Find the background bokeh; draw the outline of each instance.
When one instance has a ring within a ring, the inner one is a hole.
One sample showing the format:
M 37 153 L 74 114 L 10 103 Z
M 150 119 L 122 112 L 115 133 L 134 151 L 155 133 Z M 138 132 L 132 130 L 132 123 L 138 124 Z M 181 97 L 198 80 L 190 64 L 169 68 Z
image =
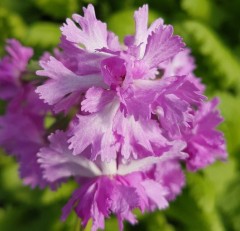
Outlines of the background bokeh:
M 150 22 L 159 17 L 163 17 L 166 23 L 174 25 L 175 33 L 183 36 L 185 43 L 191 48 L 197 64 L 196 73 L 207 86 L 207 92 L 208 97 L 218 96 L 221 100 L 220 108 L 225 120 L 220 128 L 225 134 L 230 159 L 225 163 L 218 162 L 204 170 L 197 173 L 187 173 L 187 184 L 181 196 L 166 210 L 144 215 L 138 214 L 139 224 L 133 227 L 126 223 L 125 230 L 156 231 L 240 231 L 240 61 L 240 0 L 234 0 L 123 0 L 119 1 L 107 0 L 0 0 L 0 54 L 4 56 L 4 47 L 5 39 L 14 37 L 20 40 L 24 45 L 31 46 L 35 49 L 35 56 L 36 60 L 45 50 L 52 51 L 59 41 L 60 32 L 59 27 L 72 13 L 82 13 L 81 7 L 93 2 L 98 18 L 108 23 L 109 28 L 118 34 L 122 40 L 125 34 L 134 33 L 133 11 L 143 4 L 148 2 L 150 9 Z M 56 192 L 52 192 L 48 189 L 42 191 L 38 189 L 32 190 L 24 186 L 18 178 L 18 167 L 13 158 L 7 156 L 1 152 L 0 157 L 0 231 L 7 231 L 53 231 L 74 230 L 77 220 L 73 212 L 65 223 L 60 222 L 61 207 L 68 201 L 75 183 L 64 185 Z M 113 216 L 106 224 L 106 230 L 117 230 L 117 222 Z M 3 113 L 3 103 L 0 103 L 0 112 Z M 90 230 L 88 226 L 85 230 Z

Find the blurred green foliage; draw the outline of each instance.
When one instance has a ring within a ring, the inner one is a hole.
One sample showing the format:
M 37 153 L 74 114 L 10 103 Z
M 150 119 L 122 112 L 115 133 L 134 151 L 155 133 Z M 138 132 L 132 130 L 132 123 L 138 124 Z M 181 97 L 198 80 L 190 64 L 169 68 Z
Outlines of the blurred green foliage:
M 51 51 L 58 44 L 60 32 L 59 27 L 72 13 L 82 13 L 81 8 L 90 2 L 94 4 L 99 18 L 108 23 L 109 28 L 118 34 L 122 40 L 124 35 L 134 32 L 133 10 L 147 2 L 150 7 L 150 22 L 159 17 L 163 17 L 166 23 L 174 24 L 176 33 L 184 37 L 186 43 L 191 48 L 197 64 L 196 74 L 201 77 L 203 81 L 207 86 L 207 93 L 210 98 L 217 96 L 221 99 L 220 108 L 225 119 L 220 128 L 225 134 L 229 153 L 229 160 L 225 163 L 217 163 L 198 173 L 187 173 L 187 184 L 181 196 L 165 211 L 157 211 L 151 214 L 141 215 L 138 210 L 139 224 L 133 227 L 127 223 L 125 227 L 127 231 L 135 230 L 152 231 L 158 230 L 165 231 L 240 231 L 240 61 L 240 0 L 234 0 L 229 1 L 223 0 L 124 0 L 120 1 L 100 0 L 0 0 L 0 54 L 4 54 L 4 44 L 6 39 L 14 37 L 20 40 L 23 44 L 34 47 L 36 59 L 46 50 Z M 42 191 L 38 189 L 33 190 L 23 186 L 18 177 L 17 165 L 13 159 L 4 155 L 0 155 L 0 231 L 14 230 L 25 231 L 56 231 L 73 230 L 77 223 L 76 216 L 72 213 L 64 224 L 59 220 L 62 206 L 66 203 L 74 188 L 74 183 L 63 186 L 58 192 L 52 192 L 48 189 Z M 117 220 L 113 217 L 106 223 L 106 230 L 117 230 Z M 46 121 L 46 124 L 51 124 L 51 121 Z M 89 224 L 85 230 L 90 230 Z M 2 103 L 0 110 L 2 114 Z

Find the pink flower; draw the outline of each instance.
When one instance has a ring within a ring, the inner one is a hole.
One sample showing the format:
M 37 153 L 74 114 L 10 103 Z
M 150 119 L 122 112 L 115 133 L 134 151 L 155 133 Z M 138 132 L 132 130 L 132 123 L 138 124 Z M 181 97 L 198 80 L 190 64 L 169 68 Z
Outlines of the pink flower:
M 32 49 L 27 47 L 23 47 L 17 40 L 13 39 L 9 39 L 7 42 L 6 50 L 8 54 L 7 56 L 0 60 L 0 99 L 7 100 L 8 100 L 15 96 L 21 89 L 21 81 L 22 75 L 26 69 L 29 60 L 32 56 L 33 55 L 33 51 Z
M 47 185 L 46 181 L 42 177 L 42 170 L 37 162 L 37 158 L 36 154 L 41 146 L 45 145 L 44 137 L 45 133 L 44 122 L 44 118 L 46 111 L 46 106 L 38 99 L 36 94 L 33 90 L 32 86 L 27 86 L 22 93 L 15 96 L 9 104 L 6 111 L 4 115 L 0 117 L 0 146 L 9 154 L 15 156 L 20 165 L 20 176 L 23 180 L 24 184 L 29 185 L 32 187 L 40 186 L 41 188 Z
M 227 156 L 225 141 L 222 132 L 216 130 L 216 128 L 223 120 L 218 110 L 215 109 L 218 103 L 218 99 L 214 98 L 213 100 L 202 105 L 196 113 L 195 113 L 193 122 L 190 129 L 185 132 L 183 137 L 187 144 L 186 152 L 189 154 L 189 158 L 186 160 L 187 168 L 192 171 L 195 171 L 199 169 L 203 168 L 212 163 L 217 159 L 226 160 Z
M 169 200 L 173 199 L 180 193 L 185 181 L 179 164 L 176 159 L 181 158 L 185 158 L 187 154 L 180 152 L 184 147 L 183 143 L 179 143 L 178 147 L 170 152 L 166 152 L 160 157 L 147 157 L 133 161 L 125 162 L 122 160 L 117 160 L 109 162 L 104 162 L 100 160 L 92 161 L 85 157 L 80 155 L 74 156 L 68 147 L 67 140 L 67 134 L 61 131 L 58 131 L 49 137 L 50 145 L 41 149 L 38 154 L 40 163 L 43 170 L 44 178 L 52 184 L 66 180 L 70 177 L 74 177 L 79 183 L 81 187 L 75 191 L 66 206 L 63 208 L 62 219 L 65 220 L 69 213 L 74 208 L 77 214 L 82 220 L 82 225 L 85 226 L 91 217 L 93 221 L 92 231 L 99 228 L 104 229 L 104 220 L 109 217 L 111 213 L 116 214 L 119 222 L 119 228 L 123 231 L 123 220 L 127 220 L 133 224 L 137 222 L 132 210 L 138 207 L 142 212 L 167 208 Z
M 158 67 L 161 63 L 173 57 L 183 49 L 184 44 L 179 36 L 174 35 L 172 26 L 164 25 L 162 20 L 158 20 L 149 27 L 144 29 L 148 19 L 147 14 L 149 8 L 145 5 L 135 13 L 136 29 L 136 35 L 131 37 L 125 48 L 121 49 L 116 36 L 107 30 L 106 24 L 96 19 L 93 6 L 89 5 L 84 11 L 84 16 L 74 15 L 74 21 L 79 24 L 80 28 L 69 18 L 62 28 L 63 37 L 61 45 L 62 53 L 56 58 L 52 57 L 40 63 L 43 69 L 36 74 L 49 77 L 45 83 L 37 88 L 37 92 L 44 101 L 53 106 L 57 113 L 61 108 L 66 112 L 75 105 L 81 108 L 74 128 L 69 131 L 69 143 L 74 155 L 80 154 L 90 145 L 92 161 L 100 156 L 103 161 L 109 161 L 116 158 L 119 152 L 125 159 L 156 155 L 160 156 L 164 150 L 171 148 L 172 144 L 163 136 L 159 123 L 151 119 L 157 112 L 156 108 L 159 103 L 163 105 L 168 102 L 165 96 L 167 87 L 171 85 L 173 89 L 184 83 L 184 92 L 175 100 L 180 104 L 185 103 L 186 118 L 188 114 L 188 108 L 192 102 L 199 104 L 203 99 L 200 90 L 185 78 L 179 78 L 155 80 Z M 174 115 L 179 112 L 173 104 L 170 109 Z M 84 94 L 84 98 L 78 97 Z
M 163 19 L 158 19 L 148 27 L 148 8 L 146 4 L 134 13 L 136 30 L 134 35 L 127 35 L 124 40 L 124 46 L 120 45 L 115 34 L 107 30 L 107 25 L 96 18 L 93 5 L 89 5 L 84 11 L 84 16 L 73 15 L 73 20 L 67 19 L 66 23 L 61 27 L 62 35 L 59 49 L 54 49 L 54 57 L 46 52 L 40 60 L 41 70 L 37 70 L 37 75 L 45 77 L 35 90 L 36 82 L 23 82 L 29 59 L 32 55 L 32 50 L 21 46 L 17 41 L 11 39 L 7 48 L 9 55 L 0 62 L 0 84 L 7 89 L 0 94 L 0 98 L 8 101 L 5 115 L 0 117 L 0 146 L 11 155 L 15 156 L 20 164 L 20 175 L 26 185 L 43 187 L 48 186 L 54 189 L 71 178 L 78 183 L 79 187 L 62 210 L 62 220 L 66 219 L 71 210 L 75 210 L 85 228 L 90 218 L 93 220 L 92 231 L 104 228 L 105 219 L 112 214 L 116 214 L 119 224 L 119 229 L 123 231 L 123 221 L 126 220 L 132 224 L 138 222 L 132 210 L 139 209 L 142 213 L 165 208 L 181 192 L 185 180 L 181 165 L 186 164 L 188 170 L 194 171 L 213 163 L 216 159 L 225 160 L 226 156 L 224 137 L 216 128 L 222 120 L 216 108 L 217 99 L 207 102 L 204 93 L 205 87 L 194 74 L 195 64 L 180 36 L 173 35 L 173 26 L 164 24 Z M 65 112 L 67 125 L 65 131 L 57 130 L 49 136 L 50 131 L 45 129 L 44 122 L 47 112 L 51 109 L 56 113 Z
M 164 62 L 160 64 L 159 68 L 163 71 L 163 78 L 167 77 L 176 76 L 181 76 L 186 75 L 189 80 L 194 83 L 194 85 L 198 87 L 201 91 L 202 92 L 204 92 L 205 88 L 204 84 L 201 83 L 201 79 L 195 76 L 196 75 L 192 72 L 194 71 L 196 67 L 194 58 L 190 55 L 190 50 L 189 48 L 185 48 L 184 50 L 180 52 L 175 56 L 171 59 Z
M 49 107 L 41 101 L 35 91 L 34 85 L 23 81 L 29 60 L 33 54 L 32 48 L 24 47 L 16 40 L 12 39 L 7 42 L 8 44 L 6 50 L 8 51 L 8 55 L 3 58 L 0 63 L 0 98 L 1 98 L 7 101 L 6 111 L 4 115 L 0 117 L 0 146 L 9 154 L 15 156 L 20 165 L 20 176 L 23 180 L 24 184 L 29 185 L 32 187 L 40 186 L 42 188 L 48 184 L 42 177 L 42 171 L 37 161 L 37 153 L 40 147 L 46 144 L 44 138 L 45 135 L 44 118 Z
M 137 222 L 132 210 L 138 207 L 142 212 L 166 208 L 170 200 L 174 199 L 180 193 L 184 183 L 184 176 L 181 169 L 181 162 L 186 163 L 188 169 L 193 170 L 203 167 L 219 158 L 225 158 L 224 139 L 221 133 L 217 132 L 215 128 L 220 122 L 219 115 L 215 109 L 215 103 L 208 103 L 203 93 L 204 87 L 193 73 L 195 67 L 194 62 L 181 38 L 173 33 L 173 26 L 165 25 L 162 19 L 158 19 L 148 27 L 148 5 L 143 5 L 134 15 L 136 30 L 134 35 L 126 35 L 123 47 L 119 44 L 117 36 L 107 30 L 107 25 L 96 18 L 93 6 L 89 5 L 84 11 L 84 16 L 73 15 L 73 21 L 69 18 L 61 28 L 62 34 L 60 50 L 55 51 L 55 57 L 47 55 L 39 62 L 43 70 L 36 71 L 38 75 L 46 77 L 46 81 L 35 89 L 39 96 L 57 113 L 63 111 L 66 115 L 70 115 L 75 107 L 77 111 L 76 116 L 71 120 L 66 131 L 58 131 L 49 136 L 49 144 L 41 148 L 38 154 L 38 160 L 43 170 L 43 177 L 48 183 L 57 185 L 73 177 L 80 185 L 64 208 L 62 216 L 64 220 L 73 208 L 82 221 L 82 225 L 86 226 L 88 220 L 92 218 L 93 222 L 92 230 L 104 229 L 104 222 L 112 213 L 117 215 L 120 230 L 123 230 L 123 219 L 133 224 Z

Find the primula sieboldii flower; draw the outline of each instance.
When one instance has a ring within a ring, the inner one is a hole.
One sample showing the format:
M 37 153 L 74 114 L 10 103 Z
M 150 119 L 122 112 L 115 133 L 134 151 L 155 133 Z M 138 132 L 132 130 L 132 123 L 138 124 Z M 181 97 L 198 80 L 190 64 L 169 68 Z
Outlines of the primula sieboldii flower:
M 78 28 L 69 18 L 62 28 L 64 39 L 62 38 L 63 56 L 68 56 L 69 48 L 72 50 L 69 59 L 73 59 L 73 51 L 75 55 L 75 62 L 81 66 L 77 68 L 67 62 L 63 62 L 52 57 L 48 62 L 42 62 L 41 64 L 44 70 L 38 72 L 39 75 L 47 76 L 50 78 L 45 85 L 40 86 L 37 91 L 44 100 L 51 105 L 58 105 L 65 97 L 69 97 L 76 92 L 85 93 L 89 87 L 101 87 L 105 90 L 112 90 L 121 104 L 122 110 L 137 117 L 141 116 L 150 118 L 151 114 L 150 108 L 152 101 L 157 97 L 157 93 L 166 83 L 162 82 L 154 83 L 148 79 L 153 78 L 159 64 L 177 54 L 184 46 L 179 36 L 174 36 L 172 27 L 161 24 L 155 25 L 148 37 L 142 38 L 142 43 L 147 43 L 145 49 L 140 43 L 142 31 L 137 31 L 133 44 L 128 45 L 126 49 L 122 49 L 115 38 L 115 43 L 109 42 L 109 33 L 105 24 L 97 20 L 92 6 L 84 10 L 85 16 L 74 16 L 75 21 L 82 27 Z M 140 23 L 147 24 L 147 5 L 141 9 L 145 11 L 146 16 L 143 20 L 139 13 L 135 14 L 136 25 Z M 95 69 L 89 70 L 91 63 L 95 64 Z M 138 30 L 141 30 L 141 26 L 137 26 Z M 78 44 L 78 49 L 75 48 Z
M 176 159 L 185 157 L 185 153 L 179 152 L 180 146 L 175 153 L 171 151 L 160 157 L 150 157 L 138 160 L 134 160 L 127 163 L 118 164 L 116 161 L 104 162 L 99 159 L 95 162 L 82 155 L 75 155 L 69 150 L 67 141 L 68 139 L 67 134 L 61 131 L 58 131 L 49 137 L 50 145 L 41 149 L 38 154 L 40 163 L 44 170 L 44 176 L 48 181 L 52 183 L 64 181 L 70 177 L 74 177 L 76 181 L 80 183 L 81 187 L 74 192 L 72 197 L 62 211 L 62 219 L 65 220 L 73 206 L 78 215 L 82 220 L 83 227 L 85 226 L 90 218 L 94 219 L 92 230 L 96 230 L 99 228 L 104 228 L 104 219 L 110 216 L 110 213 L 116 213 L 121 231 L 123 227 L 122 221 L 125 219 L 133 224 L 137 222 L 132 210 L 138 207 L 142 212 L 151 211 L 157 208 L 162 209 L 168 207 L 168 201 L 174 199 L 180 192 L 185 182 L 183 174 L 179 164 Z
M 187 77 L 190 81 L 194 83 L 194 85 L 198 87 L 201 91 L 203 93 L 205 89 L 205 85 L 201 83 L 201 79 L 195 76 L 196 75 L 192 72 L 194 71 L 196 67 L 194 59 L 190 54 L 190 48 L 186 48 L 180 52 L 176 55 L 170 60 L 168 60 L 160 64 L 159 68 L 163 71 L 162 78 L 174 76 L 178 76 L 187 75 Z
M 143 36 L 144 31 L 140 24 L 147 24 L 147 6 L 143 6 L 135 15 L 135 19 L 137 27 L 136 35 L 132 37 L 132 42 L 121 50 L 115 35 L 106 29 L 106 25 L 96 19 L 93 6 L 89 5 L 84 11 L 84 17 L 75 15 L 74 19 L 82 28 L 78 28 L 69 18 L 62 28 L 63 35 L 62 44 L 63 52 L 60 58 L 50 57 L 48 61 L 41 62 L 42 70 L 36 73 L 51 78 L 46 83 L 38 87 L 37 91 L 44 100 L 51 105 L 54 105 L 57 112 L 62 102 L 67 100 L 65 111 L 69 108 L 69 99 L 76 95 L 85 94 L 85 99 L 81 102 L 82 110 L 90 114 L 78 115 L 78 124 L 71 132 L 70 147 L 75 155 L 81 153 L 88 145 L 92 145 L 92 159 L 96 159 L 100 155 L 103 160 L 115 159 L 121 149 L 128 150 L 120 153 L 126 158 L 144 156 L 144 151 L 148 155 L 161 155 L 160 149 L 171 146 L 163 136 L 158 124 L 150 118 L 154 115 L 156 105 L 161 95 L 165 95 L 165 89 L 170 85 L 177 84 L 177 78 L 165 81 L 153 81 L 159 64 L 175 55 L 182 49 L 184 45 L 179 36 L 174 36 L 172 26 L 163 25 L 161 20 L 146 29 L 148 36 Z M 73 59 L 73 51 L 76 55 L 75 58 L 81 67 L 79 72 L 75 65 L 70 65 L 68 61 L 62 61 L 63 57 Z M 201 101 L 202 97 L 196 88 L 192 88 L 192 93 L 198 96 L 197 101 Z M 95 69 L 89 70 L 90 63 L 95 61 Z M 145 18 L 141 17 L 140 11 L 144 11 Z M 152 124 L 147 128 L 145 120 Z M 114 39 L 114 43 L 109 38 L 110 33 Z M 75 100 L 71 104 L 77 104 Z M 98 33 L 96 36 L 95 26 Z M 144 133 L 146 127 L 148 132 Z M 123 129 L 126 133 L 122 134 Z M 141 42 L 145 44 L 143 47 Z
M 137 221 L 132 211 L 137 208 L 143 212 L 166 208 L 171 200 L 175 199 L 185 184 L 184 175 L 181 169 L 181 162 L 185 163 L 188 170 L 195 170 L 205 167 L 217 159 L 225 160 L 226 156 L 225 145 L 222 133 L 215 130 L 221 119 L 219 113 L 216 109 L 217 101 L 206 102 L 206 98 L 203 94 L 205 87 L 194 74 L 195 64 L 189 50 L 182 41 L 181 37 L 173 34 L 173 26 L 165 25 L 162 19 L 158 19 L 148 27 L 148 8 L 146 4 L 134 13 L 134 17 L 136 28 L 134 35 L 127 35 L 124 40 L 124 45 L 120 45 L 115 34 L 107 30 L 107 25 L 96 18 L 94 7 L 90 5 L 84 10 L 84 16 L 73 14 L 73 20 L 67 19 L 66 23 L 61 27 L 62 35 L 59 50 L 55 50 L 55 56 L 45 55 L 40 62 L 42 69 L 36 72 L 39 76 L 47 77 L 46 82 L 37 87 L 36 91 L 43 100 L 51 106 L 55 113 L 63 112 L 72 115 L 74 107 L 77 114 L 72 119 L 66 131 L 57 131 L 49 136 L 49 144 L 41 148 L 38 154 L 38 160 L 43 170 L 44 179 L 51 184 L 58 184 L 66 181 L 72 176 L 80 185 L 62 211 L 62 217 L 64 221 L 73 208 L 81 219 L 83 227 L 88 223 L 89 219 L 93 220 L 92 230 L 104 229 L 104 220 L 112 213 L 117 215 L 120 230 L 123 230 L 123 220 L 127 220 L 134 225 Z
M 41 101 L 35 91 L 35 87 L 33 83 L 23 81 L 29 60 L 33 54 L 32 49 L 21 45 L 17 40 L 12 39 L 8 41 L 7 49 L 8 55 L 1 60 L 0 67 L 0 98 L 7 101 L 7 105 L 6 110 L 4 115 L 0 116 L 0 147 L 4 149 L 9 154 L 15 156 L 20 165 L 19 175 L 23 180 L 24 184 L 34 187 L 36 186 L 45 187 L 47 183 L 42 176 L 42 171 L 37 161 L 37 152 L 45 143 L 44 139 L 45 133 L 44 122 L 44 118 L 49 107 Z
M 21 89 L 21 80 L 22 74 L 26 69 L 26 67 L 30 58 L 31 58 L 33 54 L 33 50 L 32 49 L 27 47 L 23 47 L 17 40 L 13 39 L 9 39 L 7 42 L 6 50 L 8 54 L 7 56 L 0 60 L 0 99 L 7 100 L 8 100 L 15 96 Z
M 196 113 L 195 113 L 193 121 L 191 125 L 191 129 L 187 130 L 183 135 L 184 139 L 187 143 L 186 151 L 189 155 L 189 157 L 186 161 L 187 167 L 190 170 L 195 171 L 199 169 L 203 168 L 212 163 L 217 159 L 225 160 L 227 157 L 225 142 L 222 133 L 215 129 L 223 120 L 219 113 L 216 109 L 216 105 L 218 104 L 218 99 L 214 98 L 213 100 L 202 105 Z
M 206 167 L 217 159 L 225 160 L 227 156 L 223 134 L 215 129 L 222 120 L 217 108 L 218 99 L 207 102 L 204 93 L 205 87 L 193 73 L 195 66 L 194 61 L 180 36 L 174 35 L 172 26 L 164 24 L 163 19 L 158 19 L 148 26 L 148 6 L 144 5 L 134 13 L 135 27 L 135 35 L 126 35 L 123 46 L 119 43 L 118 38 L 114 33 L 107 30 L 107 25 L 96 18 L 94 7 L 89 5 L 82 16 L 76 14 L 61 27 L 62 35 L 59 49 L 54 49 L 54 56 L 46 52 L 40 60 L 41 70 L 37 70 L 37 75 L 42 77 L 39 83 L 22 81 L 27 70 L 27 64 L 32 54 L 32 49 L 23 47 L 18 41 L 10 40 L 7 49 L 9 55 L 0 62 L 0 98 L 8 101 L 5 115 L 0 117 L 0 145 L 7 152 L 16 157 L 20 164 L 20 174 L 26 185 L 43 187 L 50 186 L 53 190 L 70 179 L 74 179 L 80 185 L 61 212 L 64 221 L 73 209 L 81 219 L 84 228 L 90 219 L 93 220 L 92 231 L 104 228 L 105 219 L 115 213 L 119 223 L 119 229 L 123 231 L 123 221 L 126 220 L 132 224 L 137 222 L 133 209 L 139 209 L 143 212 L 166 208 L 180 193 L 186 181 L 181 167 L 184 163 L 189 171 L 193 171 Z M 50 109 L 56 114 L 63 112 L 66 117 L 67 124 L 66 128 L 58 127 L 59 123 L 49 129 L 44 128 L 44 120 Z
M 190 119 L 188 124 L 187 122 L 188 127 L 184 129 L 182 121 L 185 121 L 178 116 L 185 110 L 180 110 L 178 115 L 176 115 L 175 125 L 180 124 L 179 130 L 174 129 L 174 126 L 173 130 L 168 126 L 172 123 L 166 118 L 162 119 L 162 124 L 168 132 L 168 137 L 171 139 L 175 139 L 174 134 L 180 134 L 183 140 L 187 142 L 187 147 L 185 151 L 190 155 L 186 160 L 188 170 L 195 171 L 199 169 L 203 168 L 212 163 L 217 159 L 226 159 L 227 155 L 226 151 L 225 142 L 222 133 L 216 130 L 216 128 L 223 120 L 218 110 L 215 109 L 219 101 L 216 97 L 210 102 L 205 102 L 200 105 L 197 110 L 193 111 L 189 113 Z M 199 89 L 204 93 L 205 86 L 201 83 L 199 78 L 196 77 L 192 71 L 195 69 L 194 59 L 190 55 L 190 49 L 185 49 L 179 53 L 171 60 L 166 61 L 160 66 L 163 71 L 163 78 L 170 77 L 176 75 L 187 75 L 187 79 L 188 79 Z M 177 122 L 178 119 L 180 123 Z M 161 116 L 160 119 L 161 122 Z
M 20 175 L 23 180 L 24 184 L 34 187 L 38 186 L 42 187 L 46 186 L 47 182 L 43 179 L 42 175 L 42 171 L 37 161 L 37 153 L 40 147 L 45 145 L 44 137 L 45 133 L 44 124 L 44 118 L 43 111 L 46 110 L 46 107 L 38 98 L 32 87 L 28 93 L 25 97 L 21 98 L 21 95 L 16 95 L 9 104 L 4 115 L 0 117 L 0 146 L 9 154 L 15 156 L 20 165 Z M 26 93 L 27 89 L 25 87 L 24 92 Z

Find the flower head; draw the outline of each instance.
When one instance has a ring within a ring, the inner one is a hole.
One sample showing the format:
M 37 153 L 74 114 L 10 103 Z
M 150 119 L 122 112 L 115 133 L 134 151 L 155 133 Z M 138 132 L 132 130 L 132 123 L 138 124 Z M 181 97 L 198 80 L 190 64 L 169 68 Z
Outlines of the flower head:
M 36 73 L 50 78 L 45 83 L 37 88 L 40 97 L 53 106 L 57 113 L 62 108 L 66 113 L 73 105 L 81 108 L 77 117 L 78 121 L 74 128 L 69 131 L 69 139 L 70 147 L 75 155 L 79 154 L 91 145 L 91 160 L 97 159 L 100 155 L 102 160 L 110 161 L 116 158 L 119 153 L 124 159 L 160 155 L 166 148 L 170 149 L 173 144 L 169 144 L 162 135 L 162 131 L 158 123 L 150 118 L 155 115 L 161 97 L 165 97 L 167 86 L 178 86 L 179 78 L 157 80 L 156 75 L 158 67 L 161 63 L 173 57 L 184 48 L 184 44 L 179 36 L 174 35 L 172 26 L 164 25 L 161 19 L 157 21 L 144 31 L 142 27 L 147 23 L 147 16 L 148 8 L 146 4 L 135 13 L 136 29 L 136 35 L 131 37 L 132 42 L 126 43 L 126 47 L 122 49 L 113 33 L 107 31 L 106 24 L 96 19 L 93 6 L 89 5 L 84 11 L 84 16 L 74 15 L 73 19 L 80 27 L 75 24 L 72 20 L 68 19 L 66 24 L 61 28 L 63 36 L 62 43 L 62 56 L 56 58 L 50 57 L 48 61 L 41 62 L 42 70 Z M 186 100 L 185 107 L 189 106 L 192 100 L 190 98 L 193 94 L 196 103 L 200 103 L 203 99 L 197 87 L 189 88 L 191 94 Z M 75 53 L 75 65 L 71 65 L 67 60 L 72 58 Z M 191 85 L 189 81 L 185 80 L 186 84 Z M 172 108 L 173 113 L 176 113 L 176 109 Z M 85 96 L 79 98 L 80 94 Z
M 83 227 L 85 226 L 91 217 L 93 220 L 93 226 L 91 230 L 104 229 L 104 219 L 109 217 L 111 213 L 115 213 L 118 219 L 120 230 L 123 230 L 123 220 L 127 220 L 134 225 L 137 221 L 132 211 L 135 207 L 143 211 L 151 211 L 157 208 L 162 209 L 167 207 L 170 200 L 174 199 L 180 192 L 184 184 L 184 176 L 179 164 L 176 159 L 181 158 L 185 158 L 185 154 L 181 152 L 182 146 L 177 147 L 174 156 L 172 152 L 166 152 L 162 157 L 150 157 L 125 163 L 116 161 L 106 162 L 99 160 L 93 161 L 82 155 L 74 155 L 68 147 L 67 139 L 67 134 L 61 131 L 58 131 L 49 137 L 50 145 L 41 149 L 38 155 L 40 163 L 43 169 L 44 178 L 51 183 L 62 182 L 72 176 L 82 186 L 74 192 L 72 197 L 62 211 L 62 219 L 65 220 L 70 211 L 74 208 L 77 214 L 82 220 Z
M 45 137 L 44 119 L 49 107 L 41 101 L 36 93 L 34 83 L 24 81 L 24 78 L 27 71 L 27 65 L 33 54 L 32 48 L 22 46 L 17 40 L 12 39 L 8 41 L 6 49 L 8 53 L 0 62 L 0 98 L 7 102 L 6 110 L 4 115 L 0 116 L 0 146 L 9 154 L 15 156 L 20 165 L 19 172 L 24 184 L 34 187 L 38 186 L 45 187 L 47 183 L 42 176 L 42 171 L 37 161 L 37 153 L 40 147 L 45 146 L 44 135 Z
M 66 219 L 72 208 L 82 220 L 82 226 L 86 225 L 89 219 L 93 220 L 92 230 L 103 229 L 105 219 L 113 213 L 118 217 L 120 231 L 123 229 L 123 219 L 133 224 L 137 222 L 132 210 L 138 208 L 143 212 L 166 208 L 171 200 L 175 199 L 184 185 L 184 175 L 181 168 L 181 163 L 185 163 L 190 171 L 204 167 L 219 158 L 226 158 L 223 135 L 215 130 L 220 121 L 219 113 L 215 110 L 216 102 L 207 103 L 204 94 L 204 87 L 193 73 L 195 67 L 194 62 L 180 36 L 174 35 L 172 25 L 164 25 L 163 19 L 158 19 L 148 27 L 148 6 L 145 5 L 135 12 L 134 17 L 136 29 L 134 35 L 127 35 L 124 40 L 124 46 L 120 45 L 117 37 L 114 33 L 107 30 L 107 25 L 96 18 L 93 5 L 89 5 L 84 11 L 84 16 L 73 14 L 73 20 L 67 19 L 66 23 L 61 27 L 62 35 L 59 51 L 55 52 L 55 56 L 46 55 L 40 62 L 42 70 L 37 71 L 37 75 L 46 77 L 46 81 L 35 90 L 43 100 L 52 108 L 55 113 L 63 112 L 71 119 L 68 128 L 64 131 L 57 131 L 49 136 L 47 142 L 38 152 L 38 162 L 41 166 L 44 180 L 54 185 L 58 185 L 71 177 L 79 183 L 80 187 L 76 190 L 63 210 L 62 219 Z M 206 130 L 207 125 L 211 130 Z
M 22 75 L 26 69 L 26 67 L 30 58 L 31 58 L 33 54 L 33 50 L 31 48 L 22 46 L 17 40 L 13 39 L 9 39 L 7 42 L 6 50 L 8 54 L 4 58 L 0 60 L 0 99 L 7 100 L 8 100 L 15 96 L 21 89 L 21 81 Z

